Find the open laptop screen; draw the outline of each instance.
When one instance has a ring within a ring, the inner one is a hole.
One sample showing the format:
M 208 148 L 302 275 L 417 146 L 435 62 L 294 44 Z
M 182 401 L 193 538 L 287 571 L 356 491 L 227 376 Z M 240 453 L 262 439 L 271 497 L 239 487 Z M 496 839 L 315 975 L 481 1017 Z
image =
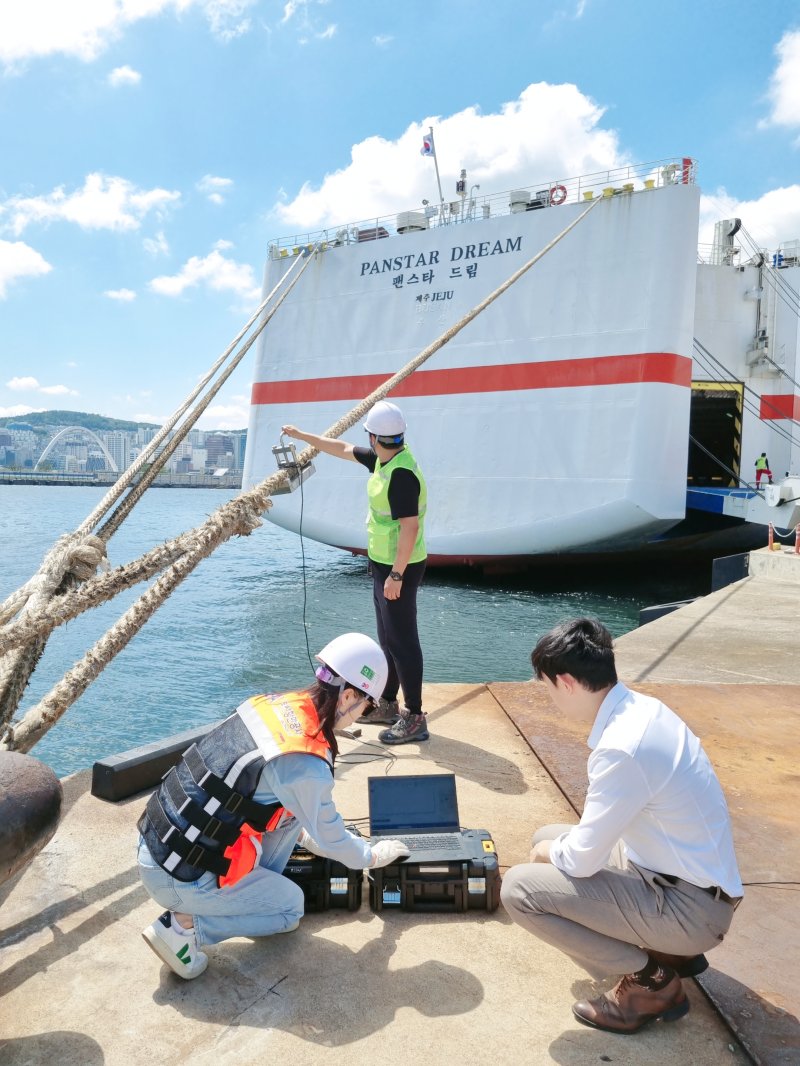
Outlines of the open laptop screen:
M 458 832 L 460 827 L 457 804 L 455 776 L 450 774 L 435 775 L 412 775 L 392 777 L 369 777 L 368 782 L 369 810 L 371 833 L 375 835 L 388 835 L 421 832 Z

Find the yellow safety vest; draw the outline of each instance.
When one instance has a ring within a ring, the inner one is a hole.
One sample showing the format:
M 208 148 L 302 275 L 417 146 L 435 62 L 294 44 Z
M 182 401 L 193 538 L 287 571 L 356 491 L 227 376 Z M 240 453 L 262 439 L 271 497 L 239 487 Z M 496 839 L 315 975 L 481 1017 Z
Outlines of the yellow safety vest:
M 379 563 L 392 565 L 395 560 L 401 521 L 392 518 L 389 500 L 389 484 L 393 471 L 402 468 L 410 471 L 418 479 L 420 486 L 418 517 L 419 525 L 417 536 L 409 561 L 413 563 L 423 561 L 427 556 L 424 540 L 424 518 L 426 510 L 427 496 L 425 480 L 413 456 L 405 447 L 384 465 L 377 459 L 375 469 L 368 481 L 367 488 L 369 508 L 367 519 L 369 558 Z

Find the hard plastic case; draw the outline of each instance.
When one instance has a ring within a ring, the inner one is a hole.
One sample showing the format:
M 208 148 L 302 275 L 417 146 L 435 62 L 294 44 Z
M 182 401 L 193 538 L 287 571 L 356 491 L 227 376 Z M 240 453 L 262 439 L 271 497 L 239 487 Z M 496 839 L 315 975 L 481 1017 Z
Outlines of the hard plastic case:
M 363 870 L 352 870 L 340 863 L 330 859 L 313 854 L 296 845 L 283 872 L 285 876 L 302 888 L 305 899 L 305 909 L 308 913 L 336 909 L 358 910 L 362 904 Z
M 501 881 L 498 860 L 493 840 L 487 830 L 463 830 L 462 836 L 469 844 L 472 853 L 468 860 L 419 863 L 401 862 L 368 872 L 370 906 L 375 913 L 387 910 L 465 912 L 469 910 L 495 911 L 499 905 Z

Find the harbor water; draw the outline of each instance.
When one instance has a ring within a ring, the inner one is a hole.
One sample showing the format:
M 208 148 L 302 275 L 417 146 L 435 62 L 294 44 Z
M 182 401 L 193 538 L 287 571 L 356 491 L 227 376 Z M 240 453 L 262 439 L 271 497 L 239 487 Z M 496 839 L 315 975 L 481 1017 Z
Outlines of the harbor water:
M 61 776 L 89 767 L 97 759 L 220 719 L 251 693 L 305 686 L 312 677 L 306 642 L 312 654 L 338 633 L 357 629 L 375 636 L 370 583 L 365 560 L 286 532 L 266 522 L 248 538 L 234 538 L 203 562 L 31 753 L 49 764 Z M 534 572 L 521 578 L 491 579 L 469 572 L 428 571 L 418 599 L 426 682 L 475 682 L 529 679 L 531 648 L 540 635 L 558 621 L 586 613 L 598 616 L 616 637 L 636 627 L 641 607 L 705 593 L 705 578 L 697 573 L 674 577 L 600 568 L 596 570 Z M 101 499 L 101 490 L 90 488 L 0 486 L 0 601 L 31 577 L 56 537 L 75 528 Z M 233 494 L 221 490 L 151 489 L 109 544 L 110 564 L 116 566 L 198 524 Z M 42 697 L 145 589 L 141 586 L 55 630 L 22 702 L 20 714 Z

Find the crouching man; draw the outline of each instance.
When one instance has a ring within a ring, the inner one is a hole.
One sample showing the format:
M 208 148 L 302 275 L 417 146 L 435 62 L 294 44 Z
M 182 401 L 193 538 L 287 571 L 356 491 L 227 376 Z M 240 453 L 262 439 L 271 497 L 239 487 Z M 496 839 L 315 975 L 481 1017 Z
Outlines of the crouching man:
M 533 835 L 530 863 L 513 867 L 504 878 L 501 901 L 512 919 L 540 939 L 562 950 L 596 979 L 624 974 L 609 993 L 572 1005 L 576 1019 L 589 1026 L 618 1033 L 633 1033 L 653 1020 L 674 1021 L 690 1009 L 680 978 L 700 974 L 709 965 L 702 953 L 722 943 L 743 892 L 734 852 L 729 814 L 719 781 L 700 743 L 679 717 L 657 700 L 632 691 L 617 680 L 611 634 L 599 622 L 584 618 L 559 625 L 538 642 L 531 656 L 535 677 L 543 682 L 555 706 L 566 717 L 584 725 L 589 738 L 588 787 L 583 814 L 578 826 L 549 825 Z

